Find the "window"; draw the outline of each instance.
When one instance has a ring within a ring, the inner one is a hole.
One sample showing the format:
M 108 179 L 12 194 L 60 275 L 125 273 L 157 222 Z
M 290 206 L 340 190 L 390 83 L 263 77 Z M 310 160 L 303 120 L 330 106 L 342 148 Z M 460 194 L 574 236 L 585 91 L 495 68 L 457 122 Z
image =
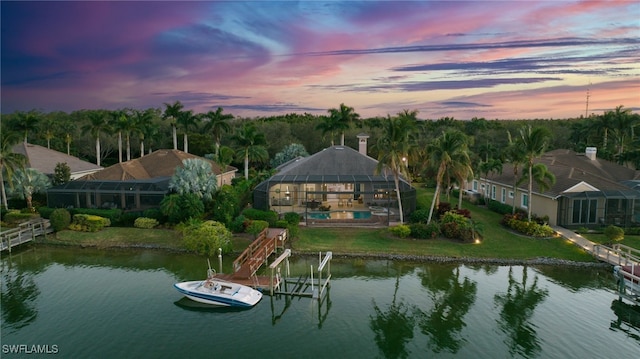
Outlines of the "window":
M 491 199 L 495 200 L 496 198 L 496 187 L 494 184 L 491 188 Z
M 593 199 L 592 200 L 582 199 L 575 199 L 573 201 L 572 222 L 575 224 L 580 224 L 595 223 L 596 221 L 597 200 Z
M 521 196 L 521 207 L 524 208 L 528 208 L 529 204 L 528 203 L 529 201 L 528 194 L 524 194 L 524 192 Z
M 473 183 L 473 191 L 477 192 L 478 190 L 478 182 L 474 180 Z
M 501 190 L 501 202 L 504 203 L 506 202 L 506 190 L 507 189 L 503 188 Z
M 514 197 L 514 193 L 513 191 L 509 191 L 508 196 L 508 198 L 513 199 Z

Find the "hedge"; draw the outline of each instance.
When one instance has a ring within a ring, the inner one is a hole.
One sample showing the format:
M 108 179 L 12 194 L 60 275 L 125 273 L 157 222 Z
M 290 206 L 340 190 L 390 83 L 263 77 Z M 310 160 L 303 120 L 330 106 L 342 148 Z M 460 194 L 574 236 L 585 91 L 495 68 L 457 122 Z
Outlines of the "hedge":
M 82 214 L 76 214 L 73 216 L 73 220 L 69 227 L 69 229 L 77 231 L 94 232 L 98 231 L 111 224 L 110 219 L 94 215 Z

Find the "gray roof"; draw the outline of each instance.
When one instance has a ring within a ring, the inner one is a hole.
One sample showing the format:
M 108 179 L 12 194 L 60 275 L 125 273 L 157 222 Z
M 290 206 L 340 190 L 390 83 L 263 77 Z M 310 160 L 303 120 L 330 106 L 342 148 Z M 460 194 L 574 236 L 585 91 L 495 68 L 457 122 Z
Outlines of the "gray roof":
M 378 161 L 347 146 L 332 146 L 307 157 L 300 157 L 285 164 L 280 167 L 278 173 L 271 178 L 269 182 L 322 182 L 326 183 L 375 181 L 373 182 L 379 182 L 394 181 L 391 172 L 386 177 L 384 172 L 377 174 L 376 169 L 378 165 Z
M 542 163 L 556 176 L 556 182 L 554 186 L 542 194 L 554 197 L 558 196 L 575 186 L 583 182 L 588 184 L 601 191 L 627 191 L 631 188 L 623 182 L 640 179 L 640 172 L 603 159 L 598 158 L 591 160 L 584 154 L 565 149 L 558 149 L 546 153 L 541 157 L 535 160 L 535 163 Z M 511 186 L 513 182 L 513 166 L 509 164 L 504 164 L 502 174 L 489 174 L 486 179 Z M 526 169 L 521 165 L 518 169 L 520 175 Z M 540 192 L 534 181 L 534 191 Z M 521 184 L 519 188 L 524 188 L 527 184 Z
M 95 172 L 104 168 L 97 165 L 66 154 L 61 152 L 49 149 L 38 145 L 21 142 L 21 143 L 14 145 L 12 149 L 14 153 L 18 153 L 24 155 L 27 160 L 27 166 L 33 168 L 46 175 L 52 175 L 54 174 L 57 163 L 66 163 L 70 168 L 72 176 L 75 174 L 81 174 Z

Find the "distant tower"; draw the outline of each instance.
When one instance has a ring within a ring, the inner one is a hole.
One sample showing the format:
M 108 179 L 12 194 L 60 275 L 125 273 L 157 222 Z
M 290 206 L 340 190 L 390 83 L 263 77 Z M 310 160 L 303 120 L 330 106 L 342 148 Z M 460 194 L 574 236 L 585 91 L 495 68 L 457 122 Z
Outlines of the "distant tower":
M 367 140 L 369 137 L 368 135 L 364 133 L 361 133 L 357 135 L 357 136 L 359 140 L 359 153 L 364 154 L 362 155 L 367 155 Z
M 585 118 L 589 117 L 588 116 L 589 101 L 590 93 L 590 87 L 587 88 L 586 103 Z M 591 86 L 591 81 L 589 85 Z

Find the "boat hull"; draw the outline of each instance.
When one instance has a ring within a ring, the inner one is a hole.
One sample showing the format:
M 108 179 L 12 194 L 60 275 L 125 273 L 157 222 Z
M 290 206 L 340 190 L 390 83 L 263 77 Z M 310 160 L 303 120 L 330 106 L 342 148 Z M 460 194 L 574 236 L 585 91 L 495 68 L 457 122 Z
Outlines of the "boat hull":
M 636 296 L 640 296 L 640 266 L 614 266 L 614 275 L 618 281 L 619 284 L 624 284 L 624 288 L 630 294 Z
M 205 280 L 201 281 L 195 281 L 183 282 L 174 284 L 175 288 L 186 297 L 194 301 L 205 304 L 216 306 L 235 307 L 248 308 L 252 307 L 260 301 L 262 297 L 262 293 L 250 287 L 231 282 L 212 280 Z

